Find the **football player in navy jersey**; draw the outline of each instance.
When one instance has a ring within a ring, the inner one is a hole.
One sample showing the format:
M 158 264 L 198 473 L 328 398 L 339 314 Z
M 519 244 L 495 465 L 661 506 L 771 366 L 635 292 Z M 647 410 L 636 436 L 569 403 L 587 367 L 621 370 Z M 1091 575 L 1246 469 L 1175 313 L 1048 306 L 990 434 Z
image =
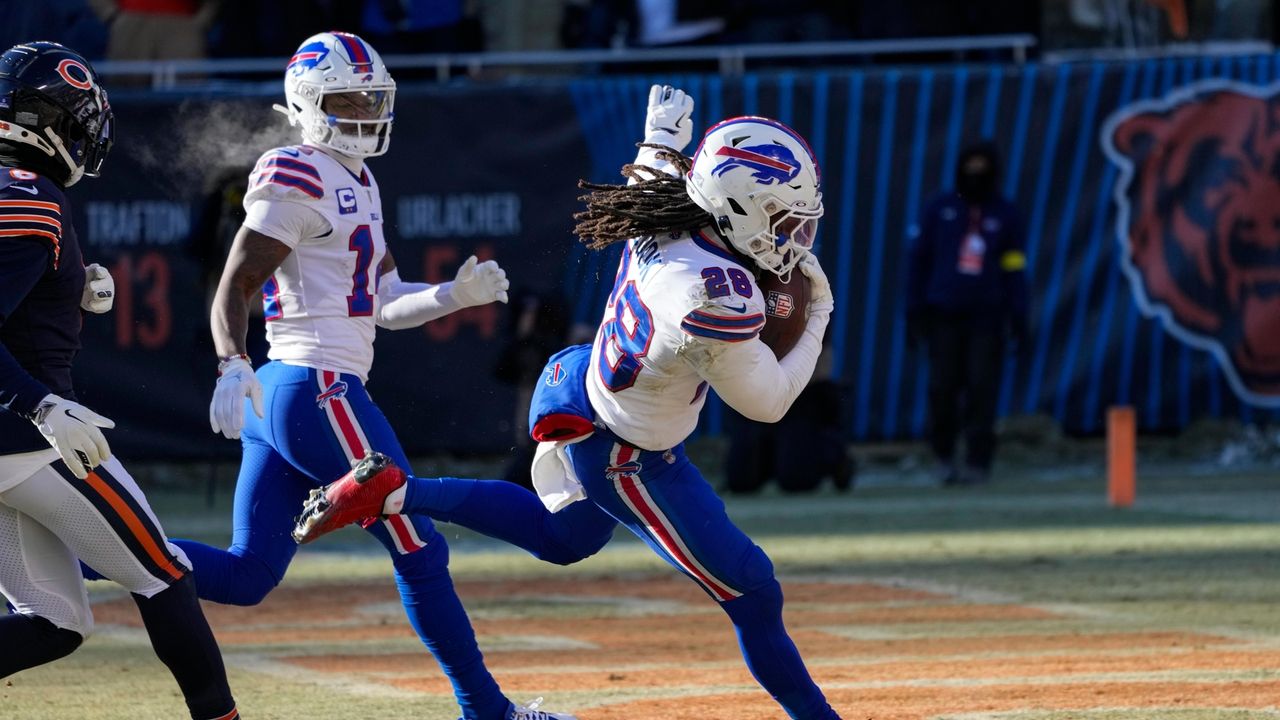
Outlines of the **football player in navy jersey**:
M 113 114 L 96 74 L 80 55 L 53 42 L 19 44 L 0 55 L 0 592 L 16 612 L 0 617 L 0 677 L 55 660 L 74 651 L 92 631 L 92 616 L 79 565 L 79 558 L 132 592 L 155 651 L 177 679 L 192 719 L 231 720 L 239 718 L 216 642 L 198 603 L 187 557 L 167 539 L 140 489 L 111 452 L 103 431 L 114 423 L 75 401 L 70 369 L 80 346 L 81 312 L 104 313 L 112 307 L 114 285 L 107 271 L 96 264 L 85 267 L 64 190 L 85 176 L 96 177 L 113 141 Z

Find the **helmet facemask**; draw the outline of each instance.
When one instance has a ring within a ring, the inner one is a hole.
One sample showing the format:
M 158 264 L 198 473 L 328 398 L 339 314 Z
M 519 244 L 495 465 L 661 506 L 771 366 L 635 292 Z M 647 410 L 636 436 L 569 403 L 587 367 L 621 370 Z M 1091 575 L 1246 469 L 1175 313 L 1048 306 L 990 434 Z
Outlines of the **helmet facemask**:
M 378 90 L 333 90 L 317 94 L 316 112 L 309 125 L 303 125 L 304 135 L 308 141 L 353 157 L 370 157 L 384 154 L 388 148 L 393 118 L 394 88 Z
M 765 229 L 746 239 L 733 241 L 736 248 L 753 259 L 761 267 L 785 278 L 788 274 L 812 248 L 816 237 L 818 222 L 824 212 L 820 192 L 816 196 L 816 207 L 808 207 L 811 203 L 801 200 L 789 205 L 780 198 L 770 193 L 763 193 L 752 198 L 767 217 Z

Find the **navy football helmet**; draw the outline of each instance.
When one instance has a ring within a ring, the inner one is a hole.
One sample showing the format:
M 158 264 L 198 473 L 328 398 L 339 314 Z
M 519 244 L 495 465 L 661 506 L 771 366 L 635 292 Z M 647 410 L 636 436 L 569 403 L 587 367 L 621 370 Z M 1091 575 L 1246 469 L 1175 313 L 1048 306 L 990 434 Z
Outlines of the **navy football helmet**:
M 16 45 L 0 55 L 0 154 L 7 155 L 27 169 L 33 170 L 69 188 L 83 176 L 96 177 L 111 147 L 113 138 L 113 113 L 97 75 L 85 59 L 65 46 L 51 42 L 33 42 Z

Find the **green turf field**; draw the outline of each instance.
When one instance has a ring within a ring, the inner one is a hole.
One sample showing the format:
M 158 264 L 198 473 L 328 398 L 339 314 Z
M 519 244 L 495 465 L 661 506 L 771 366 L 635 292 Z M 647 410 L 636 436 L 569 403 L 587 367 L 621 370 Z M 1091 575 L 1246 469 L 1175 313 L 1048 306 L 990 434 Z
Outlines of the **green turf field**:
M 959 657 L 961 663 L 1011 656 L 1044 659 L 1039 651 L 1001 647 L 1019 635 L 1064 637 L 1113 633 L 1225 638 L 1248 654 L 1229 666 L 1187 666 L 1176 651 L 1158 656 L 1156 667 L 1126 668 L 1124 648 L 1106 650 L 1112 664 L 1086 674 L 1095 687 L 1154 682 L 1224 690 L 1201 702 L 1202 690 L 1189 691 L 1187 702 L 1157 699 L 1131 707 L 1110 695 L 1096 704 L 1059 709 L 1039 688 L 1079 681 L 1071 669 L 1017 679 L 1029 689 L 990 711 L 937 712 L 929 708 L 863 712 L 858 706 L 892 690 L 908 700 L 937 693 L 940 680 L 906 667 L 888 680 L 862 680 L 916 655 L 869 657 L 847 650 L 814 662 L 814 675 L 845 678 L 823 683 L 846 718 L 883 717 L 1011 718 L 1016 720 L 1111 719 L 1231 720 L 1280 717 L 1280 485 L 1275 473 L 1143 468 L 1135 508 L 1120 511 L 1106 507 L 1103 480 L 1087 465 L 1076 472 L 1038 473 L 1005 470 L 991 486 L 956 491 L 933 488 L 919 480 L 896 482 L 892 472 L 870 473 L 852 494 L 729 498 L 730 514 L 771 554 L 785 587 L 808 583 L 863 583 L 935 593 L 947 603 L 1016 608 L 1020 611 L 967 621 L 950 616 L 881 624 L 870 611 L 896 612 L 912 603 L 842 602 L 837 594 L 788 604 L 788 612 L 840 608 L 852 620 L 823 620 L 828 635 L 859 639 L 889 638 L 896 642 L 991 637 L 991 647 Z M 454 718 L 457 712 L 447 694 L 423 689 L 394 674 L 351 677 L 302 670 L 277 658 L 418 652 L 412 636 L 364 636 L 345 642 L 340 631 L 309 637 L 317 625 L 297 621 L 300 638 L 223 642 L 231 678 L 245 718 Z M 487 620 L 579 618 L 585 605 L 566 602 L 580 578 L 621 577 L 639 582 L 671 573 L 637 541 L 620 533 L 603 553 L 569 569 L 545 565 L 507 547 L 453 526 L 442 527 L 454 551 L 452 566 L 489 656 L 504 659 L 495 675 L 520 677 L 519 637 L 484 634 Z M 0 688 L 0 718 L 22 720 L 181 718 L 181 698 L 137 629 L 107 623 L 79 652 L 61 662 L 8 678 Z M 340 587 L 389 581 L 389 562 L 359 531 L 345 531 L 303 550 L 280 591 L 305 589 L 315 597 Z M 225 543 L 230 499 L 222 492 L 208 509 L 198 495 L 153 491 L 153 500 L 169 534 Z M 646 689 L 622 687 L 613 690 L 557 688 L 547 692 L 552 708 L 579 711 L 585 719 L 636 716 L 609 713 L 610 706 L 645 697 Z M 525 578 L 547 596 L 468 598 L 467 583 Z M 1275 697 L 1233 705 L 1232 683 L 1246 683 L 1253 696 L 1277 688 Z M 612 600 L 596 614 L 626 628 L 629 610 Z M 237 631 L 238 608 L 212 617 L 220 637 Z M 120 594 L 107 583 L 95 583 L 94 596 L 109 604 Z M 753 698 L 759 690 L 741 683 L 717 691 Z M 392 607 L 377 622 L 405 625 Z M 572 647 L 561 652 L 566 667 L 575 665 Z M 708 601 L 706 623 L 722 622 Z M 950 679 L 983 687 L 986 678 Z M 670 648 L 671 662 L 680 664 L 682 649 Z M 276 619 L 269 628 L 289 628 L 287 619 Z M 748 717 L 771 717 L 766 706 Z M 734 669 L 731 657 L 715 667 Z

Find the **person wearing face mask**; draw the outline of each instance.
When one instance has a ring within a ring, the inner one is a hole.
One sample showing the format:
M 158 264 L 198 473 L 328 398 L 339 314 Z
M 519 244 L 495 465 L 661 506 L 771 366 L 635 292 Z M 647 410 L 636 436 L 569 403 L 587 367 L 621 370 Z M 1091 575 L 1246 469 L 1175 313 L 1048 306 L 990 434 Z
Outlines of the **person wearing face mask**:
M 999 155 L 994 143 L 982 142 L 963 149 L 958 162 L 954 189 L 942 192 L 927 205 L 918 223 L 911 228 L 907 288 L 907 325 L 913 344 L 925 350 L 929 367 L 929 440 L 943 486 L 977 485 L 988 481 L 995 451 L 995 413 L 1005 350 L 1026 348 L 1028 332 L 1028 291 L 1025 277 L 1024 226 L 1017 208 L 999 193 Z M 956 450 L 961 436 L 965 439 L 962 459 Z

